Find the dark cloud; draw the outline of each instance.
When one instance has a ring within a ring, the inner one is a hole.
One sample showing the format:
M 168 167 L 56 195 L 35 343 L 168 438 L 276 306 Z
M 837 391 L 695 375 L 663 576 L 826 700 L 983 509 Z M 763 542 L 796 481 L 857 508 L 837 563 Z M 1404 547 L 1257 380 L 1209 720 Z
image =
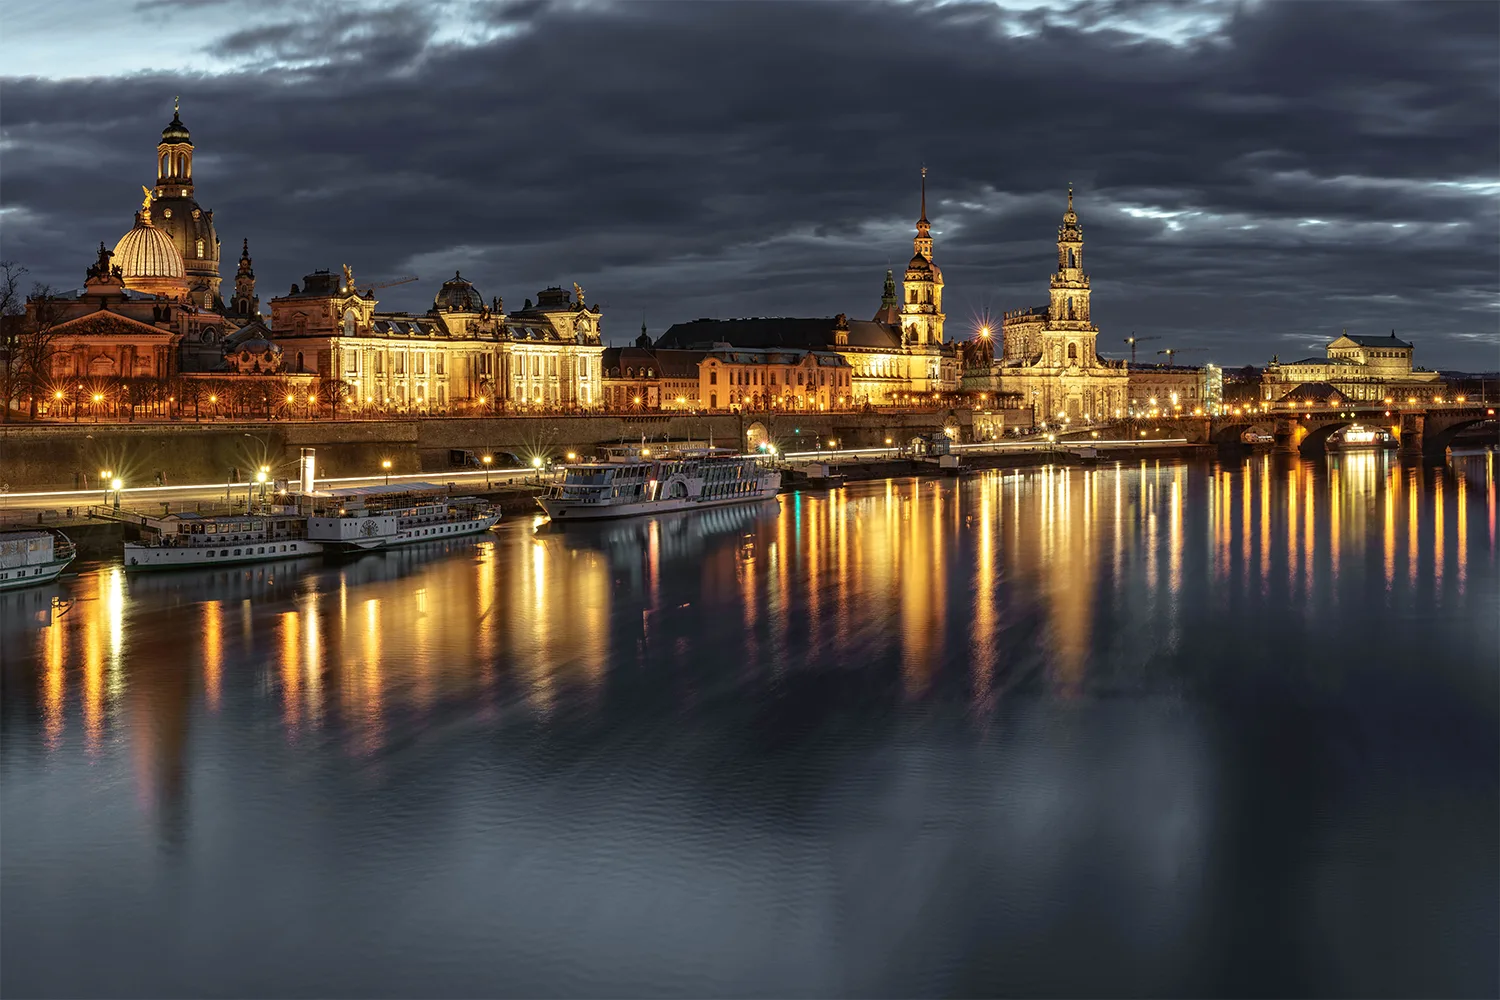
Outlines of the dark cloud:
M 278 7 L 274 16 L 199 40 L 220 72 L 153 71 L 101 79 L 4 79 L 4 252 L 60 286 L 78 284 L 92 244 L 124 232 L 176 92 L 198 147 L 198 198 L 214 210 L 227 253 L 248 235 L 266 299 L 313 268 L 352 263 L 361 275 L 421 274 L 423 282 L 389 290 L 385 305 L 418 309 L 455 267 L 515 306 L 542 286 L 579 281 L 603 305 L 613 339 L 702 315 L 874 314 L 885 269 L 909 258 L 919 165 L 931 168 L 929 197 L 953 336 L 966 336 L 978 314 L 1042 302 L 1067 182 L 1077 185 L 1103 349 L 1147 331 L 1230 364 L 1313 348 L 1344 327 L 1370 333 L 1394 328 L 1417 342 L 1421 364 L 1476 367 L 1500 366 L 1500 7 L 1484 4 L 1100 4 L 1017 13 L 992 4 L 505 4 L 459 7 L 410 3 L 370 9 Z

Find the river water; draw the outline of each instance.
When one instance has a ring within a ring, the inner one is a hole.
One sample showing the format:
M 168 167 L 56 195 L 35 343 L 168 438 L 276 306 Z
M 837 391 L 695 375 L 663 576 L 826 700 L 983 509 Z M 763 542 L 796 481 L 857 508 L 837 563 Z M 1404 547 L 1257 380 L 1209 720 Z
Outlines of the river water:
M 996 472 L 962 482 L 898 480 L 781 497 L 779 503 L 556 532 L 520 516 L 490 535 L 329 564 L 318 561 L 126 578 L 118 565 L 89 566 L 54 587 L 0 596 L 0 991 L 7 996 L 981 995 L 1496 995 L 1500 821 L 1496 493 L 1492 455 L 1422 470 L 1367 452 L 1312 463 L 1264 458 L 1223 465 L 1134 464 Z

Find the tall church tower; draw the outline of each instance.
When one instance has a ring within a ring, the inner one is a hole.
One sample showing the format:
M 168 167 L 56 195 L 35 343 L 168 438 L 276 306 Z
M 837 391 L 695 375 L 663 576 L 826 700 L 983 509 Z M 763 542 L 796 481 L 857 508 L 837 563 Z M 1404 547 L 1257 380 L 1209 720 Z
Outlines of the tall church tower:
M 1073 191 L 1070 184 L 1067 208 L 1058 231 L 1058 269 L 1051 279 L 1051 294 L 1049 317 L 1054 323 L 1089 323 L 1090 280 L 1083 270 L 1083 237 L 1073 205 Z
M 1043 363 L 1056 367 L 1091 367 L 1097 364 L 1095 349 L 1097 333 L 1090 316 L 1090 279 L 1083 269 L 1083 236 L 1073 204 L 1073 191 L 1070 184 L 1066 211 L 1058 231 L 1058 266 L 1050 281 L 1050 297 L 1046 327 L 1043 334 Z
M 174 101 L 174 117 L 162 132 L 157 151 L 157 176 L 154 190 L 153 223 L 170 236 L 184 260 L 190 299 L 200 307 L 213 308 L 220 303 L 220 245 L 214 228 L 212 210 L 202 210 L 194 199 L 193 164 L 194 148 L 189 131 L 180 119 L 179 108 Z
M 944 315 L 942 311 L 942 297 L 944 281 L 941 271 L 932 261 L 933 245 L 925 203 L 925 186 L 926 170 L 925 165 L 922 169 L 921 213 L 916 225 L 917 234 L 914 240 L 914 255 L 907 267 L 903 284 L 905 297 L 901 310 L 901 321 L 904 342 L 909 346 L 922 345 L 935 345 L 943 343 Z

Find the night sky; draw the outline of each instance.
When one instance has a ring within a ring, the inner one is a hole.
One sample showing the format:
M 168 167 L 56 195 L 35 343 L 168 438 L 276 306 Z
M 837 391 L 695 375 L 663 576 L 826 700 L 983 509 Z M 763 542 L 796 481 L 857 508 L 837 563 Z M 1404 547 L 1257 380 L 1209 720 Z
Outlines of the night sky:
M 1075 185 L 1102 353 L 1121 356 L 1129 333 L 1162 338 L 1141 348 L 1199 348 L 1180 360 L 1243 364 L 1316 355 L 1337 332 L 1396 333 L 1416 343 L 1418 365 L 1479 370 L 1500 367 L 1500 8 L 1487 2 L 1190 4 L 890 3 L 207 3 L 79 1 L 6 5 L 0 30 L 0 252 L 58 288 L 80 287 L 94 247 L 128 231 L 176 94 L 195 143 L 197 200 L 215 212 L 229 288 L 243 237 L 250 239 L 263 306 L 312 269 L 350 263 L 362 281 L 416 273 L 422 281 L 382 291 L 382 308 L 421 310 L 455 268 L 514 310 L 544 286 L 578 283 L 602 306 L 610 342 L 698 317 L 875 314 L 885 271 L 910 259 L 921 165 L 927 164 L 936 260 L 947 276 L 948 339 L 968 338 L 984 314 L 1043 303 L 1068 182 Z

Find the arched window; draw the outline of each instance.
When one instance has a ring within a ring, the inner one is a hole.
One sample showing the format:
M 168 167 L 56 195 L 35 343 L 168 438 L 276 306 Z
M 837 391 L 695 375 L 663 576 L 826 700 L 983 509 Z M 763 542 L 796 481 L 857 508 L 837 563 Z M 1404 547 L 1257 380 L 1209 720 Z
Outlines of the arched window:
M 162 153 L 159 159 L 159 177 L 165 177 L 169 176 L 169 158 L 167 153 Z
M 353 309 L 346 311 L 343 318 L 344 335 L 351 337 L 355 335 L 356 325 L 356 313 Z
M 1074 304 L 1074 299 L 1070 296 L 1067 301 L 1067 319 L 1073 319 L 1075 315 Z
M 178 161 L 177 176 L 184 178 L 188 178 L 187 167 L 187 158 L 186 154 L 179 154 Z
M 204 242 L 201 238 L 196 241 L 196 256 L 201 259 L 204 255 Z
M 909 302 L 913 304 L 917 302 L 917 291 L 913 288 L 909 293 Z
M 1078 359 L 1077 344 L 1069 343 L 1067 350 L 1067 354 L 1069 362 L 1076 362 Z
M 304 356 L 303 352 L 297 352 L 297 370 L 300 372 L 304 370 Z
M 1075 251 L 1071 248 L 1067 251 L 1068 261 L 1068 267 L 1072 268 L 1076 268 L 1077 266 Z

